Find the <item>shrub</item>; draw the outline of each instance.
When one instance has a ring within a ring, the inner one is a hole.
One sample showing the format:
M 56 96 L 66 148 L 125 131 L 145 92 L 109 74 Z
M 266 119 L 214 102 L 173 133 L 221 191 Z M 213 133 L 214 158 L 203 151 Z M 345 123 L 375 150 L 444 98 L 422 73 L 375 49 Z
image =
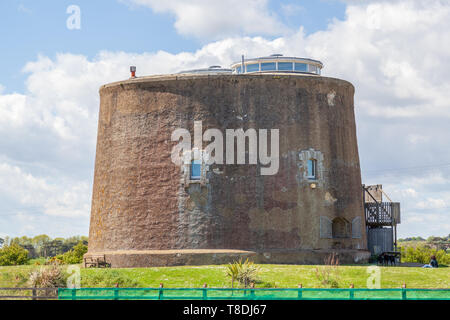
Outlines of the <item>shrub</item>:
M 90 270 L 83 275 L 81 279 L 81 287 L 92 287 L 103 288 L 114 287 L 118 286 L 123 288 L 127 288 L 138 287 L 139 283 L 135 280 L 114 270 L 106 269 L 101 270 Z
M 84 254 L 87 252 L 88 248 L 81 240 L 77 245 L 73 247 L 73 249 L 61 255 L 56 256 L 56 258 L 60 260 L 65 264 L 77 264 L 82 263 Z
M 21 265 L 25 264 L 29 261 L 28 255 L 28 251 L 20 246 L 16 244 L 11 244 L 13 245 L 5 246 L 0 249 L 0 266 Z
M 28 282 L 30 286 L 38 288 L 52 288 L 65 287 L 66 281 L 66 276 L 61 267 L 57 264 L 53 264 L 53 265 L 45 267 L 41 267 L 39 270 L 35 270 L 30 273 Z
M 228 265 L 227 268 L 227 276 L 231 277 L 232 285 L 232 289 L 234 286 L 234 281 L 236 280 L 246 288 L 252 283 L 257 282 L 257 274 L 259 271 L 259 267 L 255 266 L 253 262 L 248 260 L 248 257 L 243 263 L 242 258 L 240 260 Z
M 401 254 L 402 262 L 413 262 L 426 264 L 430 262 L 430 256 L 435 255 L 437 260 L 440 265 L 450 265 L 450 254 L 443 250 L 439 250 L 420 245 L 416 247 L 410 246 L 400 248 Z
M 322 286 L 329 288 L 339 288 L 339 276 L 340 278 L 339 269 L 339 260 L 336 254 L 332 253 L 324 259 L 324 266 L 318 267 L 315 268 L 315 276 Z
M 45 263 L 45 265 L 60 265 L 64 264 L 63 257 L 62 259 L 62 255 L 59 255 L 48 259 Z

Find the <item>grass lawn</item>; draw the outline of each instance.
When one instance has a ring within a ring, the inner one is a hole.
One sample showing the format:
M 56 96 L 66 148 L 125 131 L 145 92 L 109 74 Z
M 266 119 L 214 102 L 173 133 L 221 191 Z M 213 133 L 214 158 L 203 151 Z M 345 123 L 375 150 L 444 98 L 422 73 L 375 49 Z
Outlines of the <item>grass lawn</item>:
M 226 275 L 226 266 L 193 266 L 149 268 L 111 269 L 81 269 L 82 286 L 84 278 L 90 278 L 101 277 L 106 274 L 133 279 L 139 287 L 158 287 L 161 282 L 166 287 L 201 287 L 205 282 L 210 287 L 231 287 L 231 281 Z M 406 282 L 408 288 L 450 288 L 450 268 L 427 269 L 423 268 L 393 267 L 380 267 L 381 288 L 400 288 L 402 283 Z M 305 288 L 321 287 L 315 275 L 316 266 L 302 265 L 260 265 L 259 281 L 255 287 L 295 288 L 301 282 Z M 370 275 L 367 271 L 369 266 L 362 266 L 339 266 L 339 287 L 348 288 L 352 282 L 356 288 L 367 288 L 367 280 Z M 22 266 L 0 267 L 0 287 L 25 287 L 29 272 L 38 266 Z

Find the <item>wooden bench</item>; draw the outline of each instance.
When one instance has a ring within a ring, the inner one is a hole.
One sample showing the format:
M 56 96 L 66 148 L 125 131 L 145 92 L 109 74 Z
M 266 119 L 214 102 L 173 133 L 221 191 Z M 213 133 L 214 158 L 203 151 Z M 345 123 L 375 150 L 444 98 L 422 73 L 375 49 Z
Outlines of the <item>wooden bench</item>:
M 401 253 L 402 252 L 382 252 L 378 257 L 378 258 L 377 264 L 380 264 L 385 266 L 392 265 L 397 265 L 397 259 L 400 263 Z
M 106 258 L 104 254 L 100 255 L 91 255 L 87 257 L 84 258 L 84 266 L 85 268 L 100 267 L 108 268 L 111 267 L 111 264 L 106 261 Z

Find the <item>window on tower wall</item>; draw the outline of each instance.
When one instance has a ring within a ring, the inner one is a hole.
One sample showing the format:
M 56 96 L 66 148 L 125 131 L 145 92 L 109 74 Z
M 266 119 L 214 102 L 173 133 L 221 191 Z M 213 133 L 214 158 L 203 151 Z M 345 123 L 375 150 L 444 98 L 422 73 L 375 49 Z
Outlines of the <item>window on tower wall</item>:
M 201 178 L 201 160 L 192 160 L 191 164 L 190 173 L 190 179 L 193 180 L 200 180 Z
M 308 162 L 307 171 L 307 175 L 308 179 L 312 180 L 316 180 L 317 178 L 317 160 L 313 159 L 309 159 Z

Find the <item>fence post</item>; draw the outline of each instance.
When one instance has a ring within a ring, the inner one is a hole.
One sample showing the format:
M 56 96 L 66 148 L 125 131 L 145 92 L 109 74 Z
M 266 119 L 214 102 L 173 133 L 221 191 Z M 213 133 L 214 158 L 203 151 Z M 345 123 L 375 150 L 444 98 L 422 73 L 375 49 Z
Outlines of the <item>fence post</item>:
M 76 290 L 78 289 L 75 288 L 70 289 L 72 290 L 71 294 L 71 298 L 72 300 L 76 300 Z
M 114 288 L 114 300 L 119 300 L 119 290 L 116 286 L 116 288 Z
M 353 300 L 354 298 L 354 289 L 353 291 L 354 287 L 354 284 L 350 284 L 350 290 L 349 288 L 350 296 L 350 300 Z
M 206 287 L 207 289 L 208 287 L 208 286 L 205 282 L 203 285 L 202 299 L 204 300 L 208 300 L 208 295 Z
M 403 283 L 402 286 L 402 300 L 407 300 L 406 289 L 406 283 Z
M 163 283 L 161 283 L 160 282 L 159 291 L 158 299 L 161 300 L 163 299 Z
M 202 293 L 202 298 L 203 300 L 207 300 L 207 285 L 208 284 L 204 283 Z
M 298 284 L 298 299 L 302 299 L 302 284 L 300 284 L 302 283 Z
M 255 298 L 255 289 L 254 291 L 255 286 L 253 282 L 252 284 L 251 282 L 250 287 L 251 288 L 250 293 L 251 299 L 254 300 Z
M 34 287 L 32 290 L 32 300 L 37 300 L 37 291 Z

